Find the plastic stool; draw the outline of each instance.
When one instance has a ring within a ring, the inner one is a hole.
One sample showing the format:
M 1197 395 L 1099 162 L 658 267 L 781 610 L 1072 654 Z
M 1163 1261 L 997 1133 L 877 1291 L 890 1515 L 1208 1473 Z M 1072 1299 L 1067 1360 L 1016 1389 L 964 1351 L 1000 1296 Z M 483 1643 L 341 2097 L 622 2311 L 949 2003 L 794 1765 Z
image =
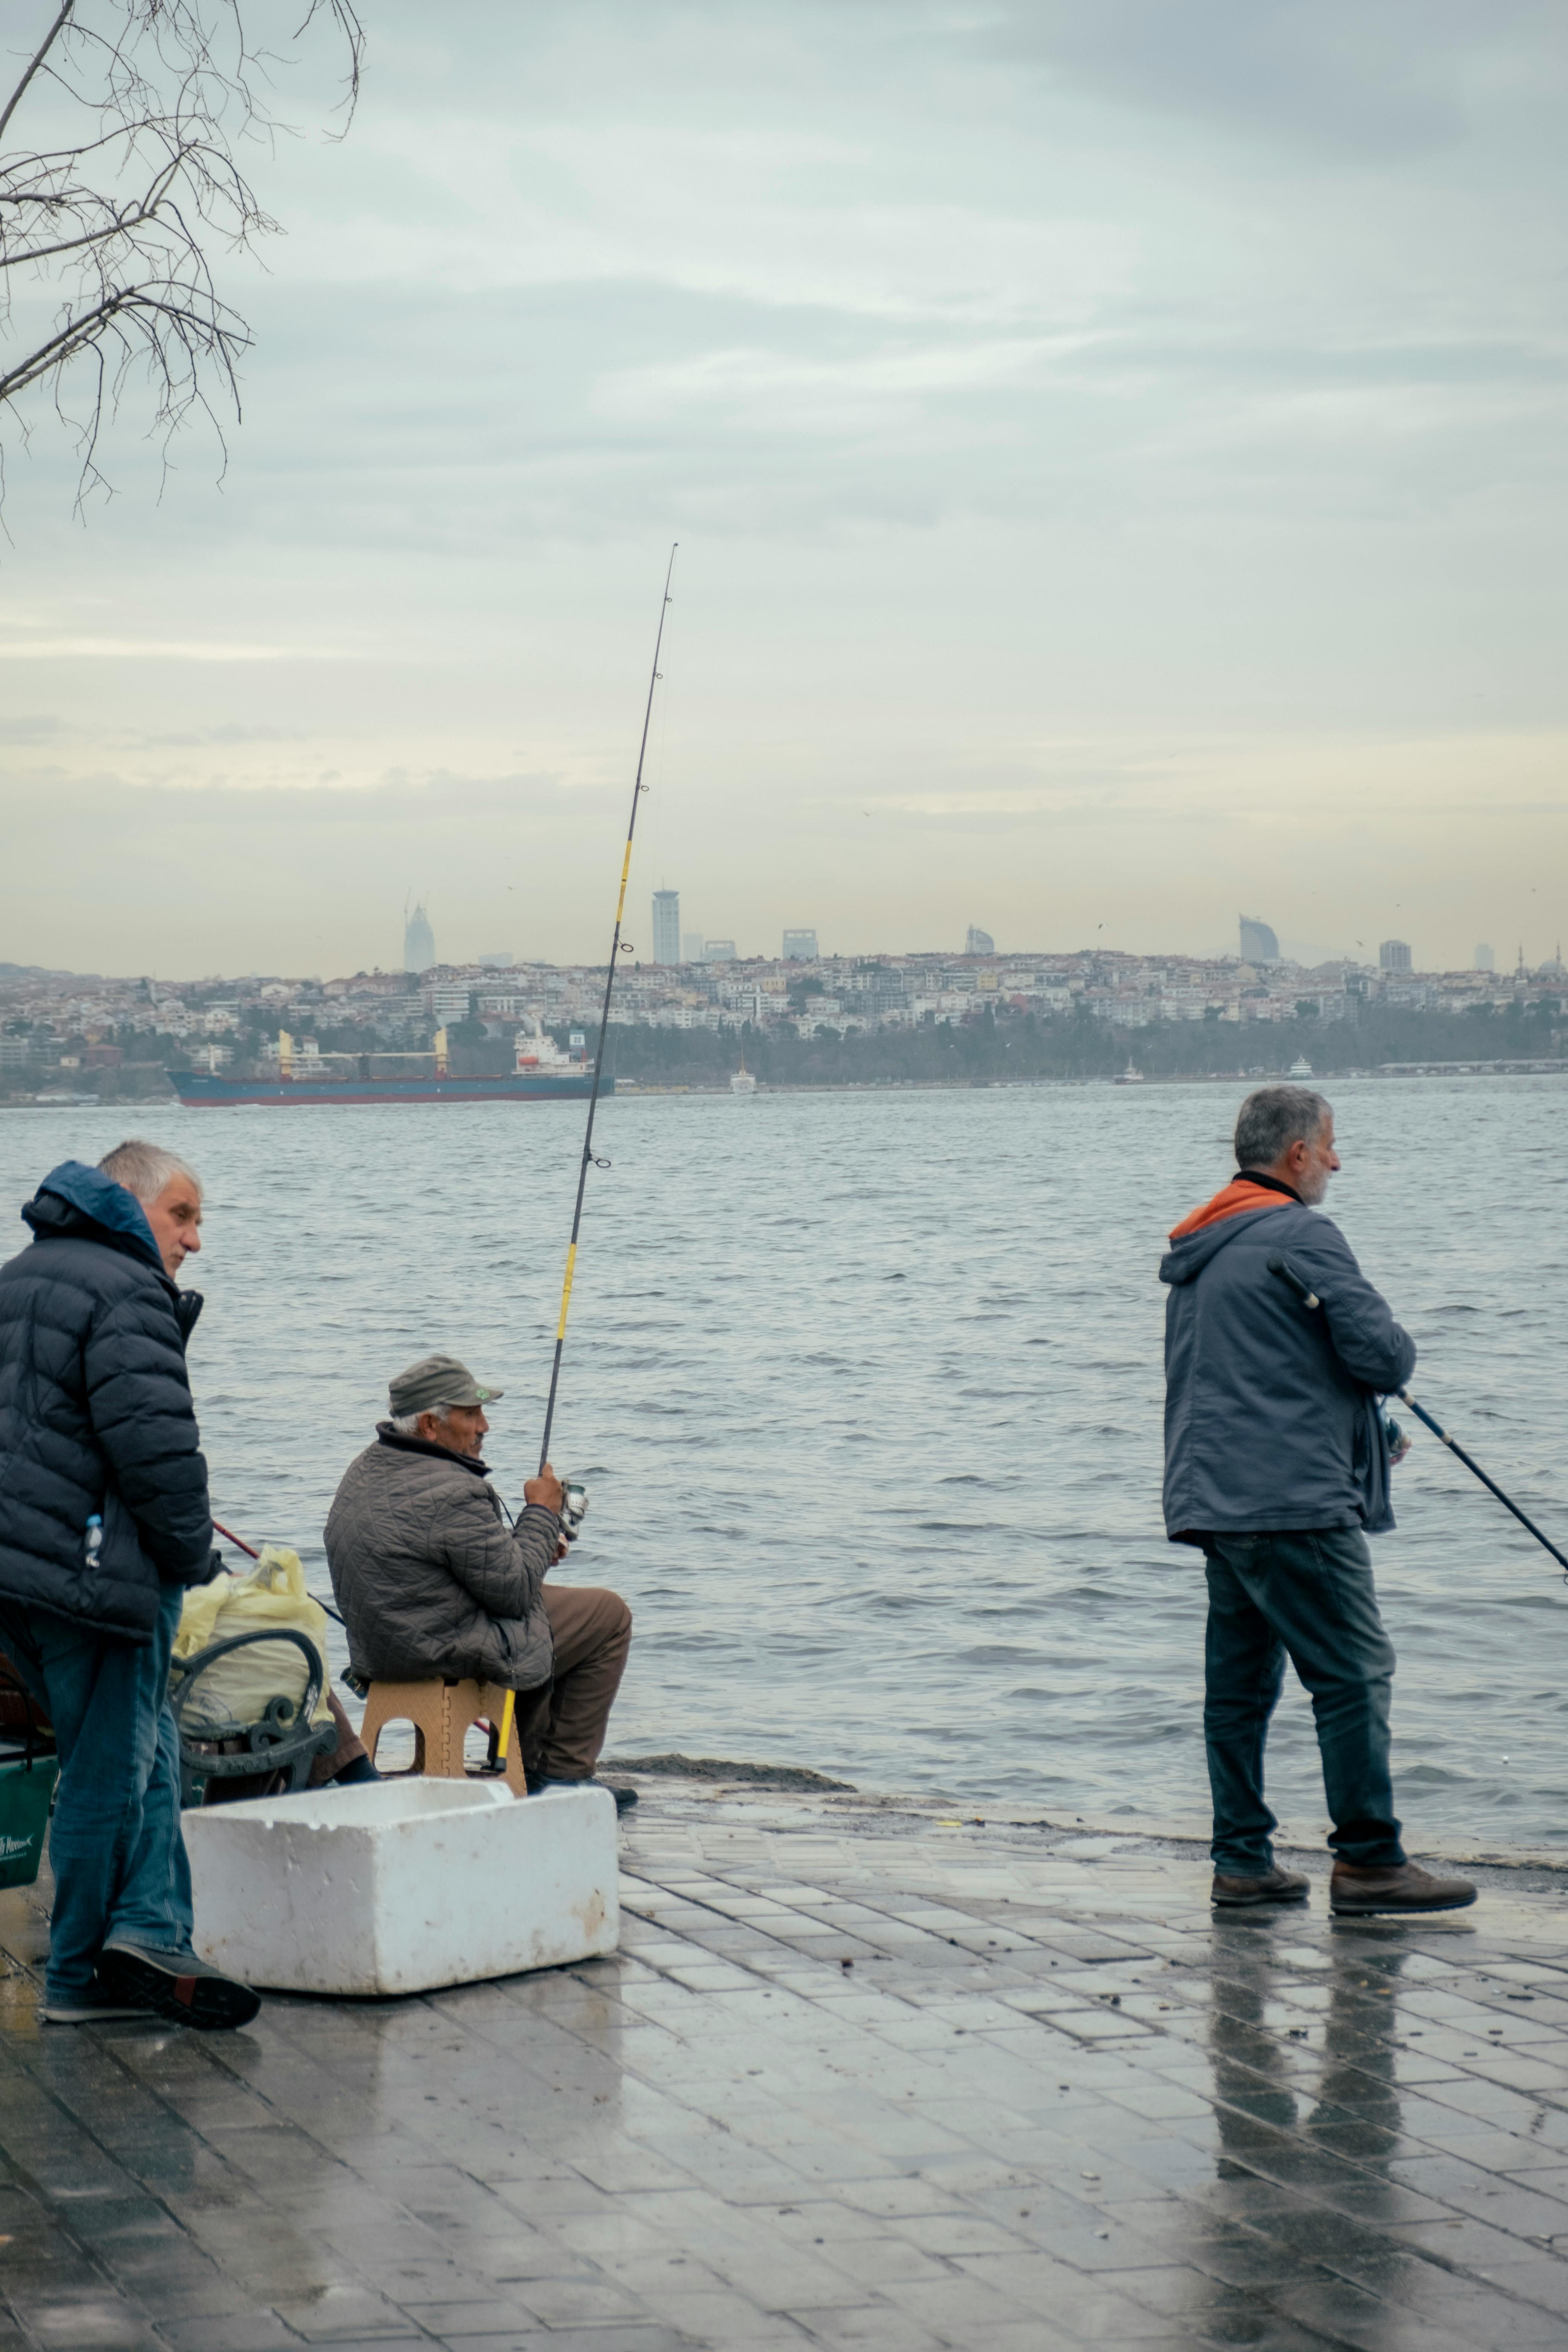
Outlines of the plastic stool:
M 389 1722 L 409 1720 L 415 1728 L 416 1755 L 411 1775 L 461 1780 L 468 1776 L 464 1756 L 465 1736 L 470 1725 L 481 1720 L 499 1729 L 508 1693 L 503 1686 L 476 1680 L 372 1683 L 359 1735 L 374 1765 L 381 1732 Z M 516 1797 L 527 1794 L 518 1727 L 515 1721 L 504 1769 L 507 1783 Z

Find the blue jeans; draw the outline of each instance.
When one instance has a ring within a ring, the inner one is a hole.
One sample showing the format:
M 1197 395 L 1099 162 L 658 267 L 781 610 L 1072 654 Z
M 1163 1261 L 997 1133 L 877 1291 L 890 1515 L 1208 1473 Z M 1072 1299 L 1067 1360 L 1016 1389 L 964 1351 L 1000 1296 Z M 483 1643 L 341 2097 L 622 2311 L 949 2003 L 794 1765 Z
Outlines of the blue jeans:
M 1205 1648 L 1205 1733 L 1214 1811 L 1213 1861 L 1217 1871 L 1242 1875 L 1264 1874 L 1272 1867 L 1275 1817 L 1264 1801 L 1264 1753 L 1268 1724 L 1281 1690 L 1287 1654 L 1311 1697 L 1332 1832 L 1328 1843 L 1345 1863 L 1382 1866 L 1404 1862 L 1389 1767 L 1391 1689 L 1395 1655 L 1381 1622 L 1366 1540 L 1357 1527 L 1258 1534 L 1220 1534 L 1207 1538 L 1208 1614 Z
M 181 1831 L 178 1737 L 165 1697 L 172 1647 L 184 1596 L 182 1588 L 164 1587 L 152 1641 L 142 1647 L 78 1626 L 46 1611 L 0 1601 L 0 1641 L 46 1707 L 56 1734 L 60 1767 L 48 1847 L 55 1885 L 46 1993 L 50 2000 L 79 1999 L 89 1991 L 101 1946 L 112 1936 L 165 1950 L 190 1951 L 193 1920 L 189 1869 Z

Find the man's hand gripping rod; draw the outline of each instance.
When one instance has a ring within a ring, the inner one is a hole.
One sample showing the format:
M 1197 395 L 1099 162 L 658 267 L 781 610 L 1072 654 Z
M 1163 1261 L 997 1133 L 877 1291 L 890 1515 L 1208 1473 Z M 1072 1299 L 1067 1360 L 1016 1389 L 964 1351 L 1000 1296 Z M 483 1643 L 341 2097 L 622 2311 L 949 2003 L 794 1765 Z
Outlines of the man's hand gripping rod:
M 1470 1455 L 1413 1396 L 1406 1388 L 1402 1387 L 1395 1392 L 1419 1420 L 1492 1494 L 1563 1568 L 1568 1581 L 1568 1559 Z M 1322 1302 L 1284 1257 L 1271 1255 L 1267 1262 L 1268 1270 L 1293 1288 L 1306 1308 L 1318 1309 Z

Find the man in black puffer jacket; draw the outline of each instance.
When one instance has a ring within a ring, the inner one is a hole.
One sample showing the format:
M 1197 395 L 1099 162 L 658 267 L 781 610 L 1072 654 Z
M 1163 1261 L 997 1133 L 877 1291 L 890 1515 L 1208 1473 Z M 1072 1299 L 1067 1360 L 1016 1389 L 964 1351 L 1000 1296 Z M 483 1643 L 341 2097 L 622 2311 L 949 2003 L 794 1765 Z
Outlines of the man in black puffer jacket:
M 126 1142 L 95 1169 L 68 1160 L 49 1174 L 22 1213 L 34 1242 L 0 1269 L 0 1641 L 46 1707 L 57 1738 L 61 1769 L 49 1846 L 56 1888 L 43 2018 L 56 2023 L 153 2012 L 199 2025 L 237 2025 L 256 2014 L 257 1996 L 206 1969 L 191 1949 L 190 1878 L 180 1829 L 178 1738 L 164 1696 L 184 1590 L 208 1581 L 216 1570 L 207 1486 L 185 1366 L 185 1345 L 203 1302 L 173 1278 L 200 1243 L 201 1186 L 184 1162 L 147 1143 Z

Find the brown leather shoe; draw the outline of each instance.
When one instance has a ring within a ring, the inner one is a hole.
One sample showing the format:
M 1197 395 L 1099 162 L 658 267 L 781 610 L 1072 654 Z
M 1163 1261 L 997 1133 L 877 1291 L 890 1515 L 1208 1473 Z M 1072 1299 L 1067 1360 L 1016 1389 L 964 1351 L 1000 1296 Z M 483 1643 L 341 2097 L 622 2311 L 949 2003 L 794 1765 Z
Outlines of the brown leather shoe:
M 1357 1865 L 1336 1860 L 1330 1883 L 1330 1909 L 1335 1915 L 1421 1914 L 1465 1907 L 1476 1901 L 1477 1890 L 1473 1884 L 1459 1878 L 1437 1877 L 1410 1861 L 1399 1865 Z
M 1215 1872 L 1211 1887 L 1211 1904 L 1219 1907 L 1239 1907 L 1306 1902 L 1310 1883 L 1306 1875 L 1275 1867 L 1263 1875 L 1242 1875 Z

